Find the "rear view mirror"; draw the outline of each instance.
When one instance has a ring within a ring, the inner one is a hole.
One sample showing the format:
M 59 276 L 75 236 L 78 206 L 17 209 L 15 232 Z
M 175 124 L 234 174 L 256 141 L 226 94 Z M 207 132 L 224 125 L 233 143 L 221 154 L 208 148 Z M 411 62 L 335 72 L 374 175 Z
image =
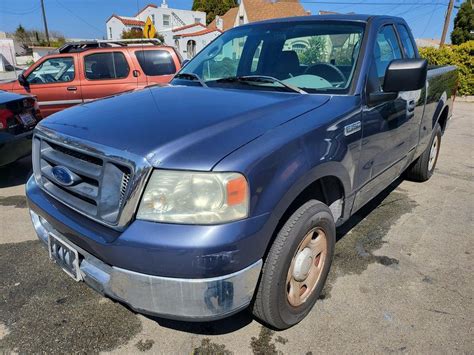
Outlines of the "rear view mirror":
M 19 84 L 24 87 L 29 87 L 29 84 L 27 80 L 26 79 L 26 78 L 23 73 L 21 74 L 19 74 L 18 79 Z
M 385 77 L 383 87 L 383 91 L 387 93 L 390 92 L 411 91 L 423 89 L 426 83 L 427 71 L 427 61 L 423 59 L 418 59 L 405 59 L 393 60 L 386 69 Z

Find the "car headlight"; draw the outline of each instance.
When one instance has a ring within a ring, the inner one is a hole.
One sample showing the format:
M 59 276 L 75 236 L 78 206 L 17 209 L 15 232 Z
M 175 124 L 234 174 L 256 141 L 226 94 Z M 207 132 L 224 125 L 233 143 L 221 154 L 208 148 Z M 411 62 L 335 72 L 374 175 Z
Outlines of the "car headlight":
M 193 224 L 218 224 L 242 219 L 248 216 L 249 204 L 249 191 L 247 181 L 244 176 L 238 173 L 198 172 L 184 171 L 155 170 L 152 175 L 147 185 L 138 210 L 137 219 L 170 223 Z

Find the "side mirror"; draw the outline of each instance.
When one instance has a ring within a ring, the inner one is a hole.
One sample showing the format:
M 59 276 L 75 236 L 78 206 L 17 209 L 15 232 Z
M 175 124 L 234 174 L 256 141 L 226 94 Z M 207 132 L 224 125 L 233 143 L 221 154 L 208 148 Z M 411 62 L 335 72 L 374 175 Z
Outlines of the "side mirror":
M 18 79 L 19 84 L 24 87 L 27 88 L 29 87 L 29 83 L 26 79 L 26 78 L 23 73 L 21 74 L 19 74 Z
M 383 91 L 387 93 L 392 92 L 421 90 L 425 86 L 427 75 L 427 61 L 424 59 L 401 59 L 397 60 L 393 60 L 389 65 L 386 70 L 383 86 Z

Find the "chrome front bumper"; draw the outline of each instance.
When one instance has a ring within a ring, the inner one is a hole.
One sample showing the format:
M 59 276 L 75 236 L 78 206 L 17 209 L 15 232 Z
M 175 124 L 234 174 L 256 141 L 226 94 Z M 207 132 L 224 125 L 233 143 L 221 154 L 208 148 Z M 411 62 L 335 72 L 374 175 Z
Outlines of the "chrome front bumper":
M 80 272 L 83 280 L 91 287 L 100 293 L 127 304 L 136 311 L 168 318 L 196 321 L 206 321 L 224 318 L 245 308 L 250 304 L 258 280 L 262 265 L 261 260 L 235 273 L 219 277 L 199 279 L 185 279 L 161 277 L 143 274 L 108 265 L 75 245 L 74 246 L 83 258 L 80 263 Z M 32 221 L 39 238 L 47 245 L 50 232 L 61 236 L 46 220 L 34 212 L 30 210 Z

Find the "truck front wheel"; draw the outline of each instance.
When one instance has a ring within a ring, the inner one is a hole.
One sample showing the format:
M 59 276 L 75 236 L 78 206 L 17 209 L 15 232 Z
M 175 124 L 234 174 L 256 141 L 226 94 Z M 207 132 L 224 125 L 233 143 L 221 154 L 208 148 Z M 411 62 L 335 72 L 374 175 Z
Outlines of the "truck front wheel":
M 406 173 L 406 177 L 410 180 L 421 182 L 427 181 L 433 174 L 438 158 L 441 144 L 442 132 L 440 125 L 437 123 L 434 128 L 432 136 L 429 145 L 420 157 L 407 169 Z
M 312 199 L 303 205 L 291 215 L 279 232 L 270 250 L 263 267 L 261 278 L 253 307 L 253 312 L 255 316 L 276 329 L 286 329 L 301 321 L 310 311 L 321 293 L 329 271 L 334 251 L 336 236 L 334 219 L 328 207 L 323 203 Z

